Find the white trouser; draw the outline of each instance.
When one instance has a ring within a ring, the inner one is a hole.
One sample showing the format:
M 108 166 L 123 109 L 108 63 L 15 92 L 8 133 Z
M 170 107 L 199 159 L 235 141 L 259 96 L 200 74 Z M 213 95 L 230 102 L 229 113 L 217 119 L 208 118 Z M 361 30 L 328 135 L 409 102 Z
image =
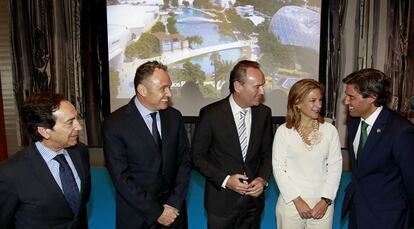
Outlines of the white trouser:
M 314 218 L 306 219 L 302 219 L 299 214 L 293 202 L 292 201 L 286 204 L 281 196 L 278 197 L 276 208 L 276 213 L 277 229 L 332 229 L 333 215 L 334 204 L 328 206 L 326 213 L 321 219 L 312 219 Z M 310 208 L 313 208 L 320 199 L 321 198 L 304 198 L 302 197 L 307 204 L 308 204 Z

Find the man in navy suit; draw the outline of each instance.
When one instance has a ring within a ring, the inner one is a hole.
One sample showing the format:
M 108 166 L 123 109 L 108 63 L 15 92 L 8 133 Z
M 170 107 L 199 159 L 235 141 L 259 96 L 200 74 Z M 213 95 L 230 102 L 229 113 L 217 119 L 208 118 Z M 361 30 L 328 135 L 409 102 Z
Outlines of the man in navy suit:
M 33 141 L 29 146 L 14 155 L 0 165 L 0 228 L 9 229 L 35 229 L 39 228 L 62 229 L 83 229 L 88 228 L 87 213 L 86 207 L 90 193 L 90 174 L 88 149 L 82 144 L 78 143 L 79 130 L 83 129 L 78 119 L 78 113 L 73 105 L 61 95 L 45 93 L 33 94 L 21 109 L 22 117 L 22 123 Z
M 104 146 L 105 157 L 108 169 L 116 190 L 116 228 L 121 229 L 132 229 L 187 228 L 187 217 L 185 200 L 191 174 L 191 165 L 188 140 L 184 129 L 183 118 L 179 111 L 169 106 L 171 94 L 171 81 L 167 71 L 167 67 L 156 61 L 143 63 L 136 71 L 134 82 L 136 94 L 129 103 L 112 113 L 105 121 L 103 126 Z
M 231 93 L 227 98 L 211 104 L 201 109 L 193 140 L 192 151 L 192 158 L 195 167 L 206 179 L 204 198 L 204 204 L 207 211 L 208 229 L 260 229 L 260 219 L 264 204 L 264 191 L 271 172 L 272 133 L 271 112 L 270 108 L 262 104 L 264 97 L 264 89 L 265 79 L 258 63 L 253 61 L 244 60 L 237 63 L 230 74 L 230 81 L 229 88 Z
M 352 160 L 352 179 L 346 190 L 342 214 L 343 219 L 349 210 L 349 229 L 366 229 L 370 228 L 381 229 L 404 229 L 409 228 L 410 212 L 414 204 L 414 125 L 400 115 L 386 107 L 391 95 L 390 90 L 390 80 L 383 72 L 373 69 L 363 69 L 349 75 L 344 79 L 346 96 L 344 101 L 349 110 L 350 118 L 347 126 L 348 130 L 348 145 L 350 156 Z

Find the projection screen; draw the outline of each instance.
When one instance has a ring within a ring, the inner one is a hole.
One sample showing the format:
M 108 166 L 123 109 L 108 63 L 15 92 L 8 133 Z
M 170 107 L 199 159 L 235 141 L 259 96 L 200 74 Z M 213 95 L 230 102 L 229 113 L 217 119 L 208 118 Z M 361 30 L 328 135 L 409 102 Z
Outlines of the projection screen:
M 133 81 L 136 68 L 146 61 L 157 60 L 168 66 L 173 83 L 172 88 L 173 94 L 172 105 L 181 111 L 184 116 L 197 116 L 200 108 L 205 105 L 229 95 L 228 82 L 230 70 L 239 60 L 246 59 L 258 61 L 265 74 L 266 84 L 265 104 L 271 107 L 273 116 L 285 116 L 287 97 L 290 87 L 297 81 L 303 78 L 318 78 L 321 8 L 321 0 L 204 0 L 107 0 L 108 54 L 111 103 L 111 112 L 126 103 L 136 94 Z

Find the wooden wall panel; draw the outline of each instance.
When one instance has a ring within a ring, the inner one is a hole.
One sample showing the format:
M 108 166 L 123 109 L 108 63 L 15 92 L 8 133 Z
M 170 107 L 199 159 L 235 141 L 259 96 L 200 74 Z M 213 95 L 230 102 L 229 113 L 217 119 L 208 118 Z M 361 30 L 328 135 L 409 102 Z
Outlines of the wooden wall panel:
M 7 150 L 7 142 L 5 129 L 4 120 L 3 102 L 2 97 L 1 78 L 0 76 L 0 161 L 7 159 L 8 155 Z
M 19 121 L 16 106 L 13 89 L 12 59 L 11 52 L 11 46 L 10 39 L 11 41 L 9 26 L 9 9 L 7 0 L 0 0 L 0 71 L 2 91 L 1 92 L 3 101 L 1 105 L 4 113 L 4 124 L 6 132 L 6 139 L 7 151 L 9 155 L 14 153 L 21 148 L 20 145 Z

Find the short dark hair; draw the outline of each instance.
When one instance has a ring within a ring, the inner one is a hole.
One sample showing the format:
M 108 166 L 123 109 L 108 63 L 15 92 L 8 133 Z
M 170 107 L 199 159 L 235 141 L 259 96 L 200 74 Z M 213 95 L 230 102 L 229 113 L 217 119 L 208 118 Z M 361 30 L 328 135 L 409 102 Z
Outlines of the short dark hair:
M 21 113 L 21 119 L 25 129 L 32 139 L 34 141 L 40 141 L 44 138 L 38 133 L 37 128 L 40 127 L 51 129 L 53 128 L 56 122 L 56 117 L 54 117 L 53 112 L 59 109 L 60 103 L 64 100 L 66 100 L 64 96 L 60 94 L 55 94 L 42 92 L 40 93 L 32 94 L 26 101 L 22 108 Z
M 366 98 L 372 96 L 377 96 L 375 103 L 376 106 L 386 106 L 390 100 L 391 96 L 391 90 L 390 92 L 391 83 L 390 78 L 386 76 L 386 74 L 378 70 L 370 68 L 363 69 L 352 73 L 341 81 L 346 84 L 351 84 L 355 85 L 355 89 L 359 91 L 363 98 Z
M 153 73 L 155 69 L 161 69 L 165 71 L 169 70 L 168 69 L 167 66 L 157 61 L 149 61 L 139 66 L 136 71 L 134 81 L 134 86 L 136 91 L 137 86 L 144 80 L 151 76 Z
M 254 61 L 247 60 L 243 60 L 241 61 L 240 61 L 235 65 L 230 74 L 230 78 L 229 83 L 230 83 L 229 87 L 230 93 L 234 93 L 235 90 L 233 85 L 235 81 L 240 81 L 238 82 L 244 83 L 244 81 L 246 77 L 246 69 L 249 68 L 253 68 L 261 70 L 260 69 L 260 65 L 258 62 Z

